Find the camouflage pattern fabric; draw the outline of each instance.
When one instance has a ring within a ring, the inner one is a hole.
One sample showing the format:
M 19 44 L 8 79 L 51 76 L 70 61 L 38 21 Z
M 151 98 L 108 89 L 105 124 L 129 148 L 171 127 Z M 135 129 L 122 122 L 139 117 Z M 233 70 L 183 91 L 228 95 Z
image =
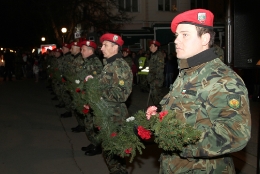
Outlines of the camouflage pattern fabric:
M 82 71 L 79 71 L 78 74 L 77 74 L 80 80 L 80 81 L 84 81 L 84 80 L 86 76 L 91 75 L 94 77 L 95 77 L 100 74 L 103 68 L 103 66 L 99 58 L 94 54 L 92 55 L 85 59 L 84 60 L 83 58 L 84 62 L 82 66 Z M 98 139 L 96 137 L 96 132 L 94 131 L 93 114 L 94 113 L 90 112 L 84 118 L 84 120 L 85 132 L 88 139 L 93 145 L 98 146 L 100 143 Z M 77 102 L 76 100 L 75 102 Z
M 187 59 L 183 59 L 179 60 L 180 72 L 179 76 L 175 81 L 171 90 L 163 99 L 160 103 L 162 106 L 163 110 L 175 110 L 176 114 L 176 118 L 191 125 L 195 128 L 202 131 L 202 135 L 198 143 L 193 145 L 189 145 L 183 148 L 182 152 L 162 153 L 160 160 L 161 164 L 160 169 L 160 174 L 193 173 L 230 174 L 235 173 L 233 162 L 229 154 L 240 150 L 244 148 L 249 140 L 251 135 L 251 117 L 249 105 L 248 93 L 245 85 L 241 78 L 231 69 L 224 64 L 214 53 L 214 47 Z
M 163 96 L 162 91 L 162 90 L 164 79 L 164 59 L 163 55 L 161 51 L 157 51 L 152 54 L 151 53 L 151 58 L 149 61 L 149 73 L 147 77 L 148 82 L 150 86 L 151 94 L 152 100 L 153 98 L 154 105 L 158 106 Z
M 104 67 L 99 77 L 100 79 L 100 83 L 107 88 L 102 89 L 103 93 L 102 97 L 106 103 L 110 112 L 114 114 L 110 116 L 113 123 L 119 126 L 123 123 L 128 116 L 128 111 L 125 103 L 132 91 L 132 85 L 133 77 L 131 69 L 128 65 L 126 61 L 125 62 L 118 53 L 107 60 L 107 64 Z M 105 151 L 103 154 L 110 172 L 110 173 L 117 172 L 123 173 L 127 173 L 125 165 L 125 160 L 115 155 L 109 155 Z
M 130 68 L 132 67 L 133 63 L 132 58 L 129 56 L 125 56 L 127 57 L 123 57 L 123 58 L 128 64 Z
M 215 51 L 214 49 L 214 51 L 215 53 L 222 62 L 224 62 L 224 50 L 220 47 L 218 45 L 214 44 Z
M 80 71 L 81 71 L 82 67 L 83 62 L 84 63 L 81 53 L 78 53 L 78 54 L 74 56 L 74 59 L 72 63 L 72 68 L 74 68 L 70 70 L 75 73 L 76 73 Z
M 63 76 L 66 77 L 66 75 L 67 71 L 71 69 L 70 66 L 71 66 L 74 59 L 70 52 L 69 52 L 65 54 L 64 54 L 62 58 L 62 61 L 60 69 Z M 69 92 L 66 87 L 66 83 L 63 83 L 62 90 L 62 92 L 61 97 L 65 105 L 65 109 L 68 111 L 71 111 L 71 108 L 72 98 Z

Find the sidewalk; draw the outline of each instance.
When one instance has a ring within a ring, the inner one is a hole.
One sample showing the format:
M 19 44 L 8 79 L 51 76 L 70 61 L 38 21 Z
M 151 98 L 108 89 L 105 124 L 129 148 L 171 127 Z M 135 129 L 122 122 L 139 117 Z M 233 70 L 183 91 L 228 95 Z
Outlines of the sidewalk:
M 27 79 L 9 82 L 10 81 L 3 82 L 0 77 L 0 87 L 1 91 L 0 110 L 0 170 L 2 174 L 63 174 L 108 174 L 108 170 L 101 155 L 91 157 L 85 156 L 83 151 L 81 151 L 81 146 L 87 146 L 89 143 L 84 133 L 75 133 L 71 132 L 71 128 L 77 126 L 77 122 L 74 117 L 66 118 L 60 118 L 60 114 L 64 113 L 66 109 L 59 109 L 54 106 L 58 102 L 50 100 L 53 97 L 45 86 L 44 80 L 36 83 L 31 79 Z M 153 174 L 157 174 L 159 170 L 159 160 L 160 150 L 154 145 L 148 145 L 141 157 L 140 155 L 135 158 L 134 162 L 127 165 L 130 174 L 142 174 L 146 173 Z M 133 87 L 132 105 L 129 109 L 133 114 L 137 110 L 146 108 L 148 93 L 141 93 L 138 86 Z
M 81 151 L 81 146 L 87 146 L 89 143 L 84 133 L 75 133 L 71 132 L 71 128 L 77 126 L 77 122 L 74 117 L 66 118 L 60 118 L 60 114 L 64 113 L 66 109 L 60 109 L 55 107 L 57 102 L 51 100 L 52 96 L 46 86 L 44 80 L 37 83 L 32 79 L 15 80 L 11 82 L 7 81 L 4 83 L 0 77 L 0 154 L 0 173 L 3 174 L 109 174 L 102 155 L 92 156 L 94 157 L 85 156 L 83 151 Z M 252 137 L 247 147 L 243 150 L 234 154 L 234 159 L 236 167 L 241 171 L 237 173 L 255 173 L 257 161 L 256 157 L 258 144 L 257 138 L 259 125 L 258 123 L 260 110 L 259 103 L 254 102 L 251 104 L 252 122 Z M 159 168 L 159 164 L 158 160 L 160 155 L 161 150 L 154 144 L 147 145 L 142 155 L 138 155 L 132 163 L 128 163 L 127 168 L 130 174 L 158 174 Z M 148 94 L 140 92 L 139 86 L 133 86 L 132 102 L 129 108 L 129 113 L 134 114 L 137 110 L 146 109 Z M 163 92 L 168 93 L 167 88 Z M 151 100 L 149 105 L 152 105 Z

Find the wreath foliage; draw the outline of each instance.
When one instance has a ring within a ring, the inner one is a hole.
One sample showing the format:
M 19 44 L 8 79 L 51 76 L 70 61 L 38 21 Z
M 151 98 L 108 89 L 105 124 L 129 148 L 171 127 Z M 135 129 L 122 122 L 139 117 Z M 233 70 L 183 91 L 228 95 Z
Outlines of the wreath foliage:
M 202 133 L 189 125 L 180 121 L 175 118 L 175 111 L 163 111 L 158 113 L 156 107 L 152 106 L 147 109 L 147 111 L 139 110 L 132 116 L 126 119 L 125 123 L 119 126 L 113 123 L 110 116 L 113 115 L 102 96 L 104 86 L 101 87 L 97 78 L 87 78 L 86 83 L 84 83 L 82 89 L 85 93 L 81 93 L 81 99 L 93 110 L 94 118 L 94 123 L 99 131 L 98 132 L 98 139 L 101 140 L 103 149 L 109 153 L 118 155 L 122 157 L 130 157 L 130 162 L 132 162 L 138 151 L 142 155 L 142 151 L 145 147 L 144 140 L 148 140 L 154 137 L 154 141 L 158 144 L 159 147 L 167 151 L 181 151 L 187 145 L 196 143 L 199 139 Z

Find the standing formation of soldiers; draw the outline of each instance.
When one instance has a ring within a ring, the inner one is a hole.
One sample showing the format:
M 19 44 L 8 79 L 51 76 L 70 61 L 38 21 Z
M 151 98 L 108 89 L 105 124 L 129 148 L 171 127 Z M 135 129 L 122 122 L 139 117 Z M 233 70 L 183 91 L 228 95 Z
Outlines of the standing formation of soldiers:
M 71 128 L 72 132 L 85 132 L 90 144 L 80 149 L 88 156 L 93 156 L 102 153 L 102 148 L 100 140 L 96 137 L 97 133 L 95 129 L 93 118 L 94 117 L 93 112 L 83 113 L 82 109 L 82 103 L 80 103 L 78 90 L 82 88 L 84 81 L 87 76 L 91 76 L 99 79 L 100 84 L 104 84 L 102 90 L 102 97 L 110 109 L 114 110 L 111 116 L 114 120 L 114 125 L 119 125 L 129 116 L 127 108 L 125 103 L 132 91 L 132 84 L 133 78 L 130 59 L 126 62 L 121 54 L 122 50 L 122 46 L 124 42 L 120 36 L 110 33 L 108 33 L 103 35 L 100 39 L 102 45 L 101 50 L 105 59 L 104 60 L 104 68 L 100 59 L 95 53 L 98 45 L 94 42 L 89 40 L 85 40 L 80 42 L 64 43 L 61 49 L 57 48 L 53 50 L 48 50 L 46 56 L 47 60 L 48 81 L 55 96 L 52 100 L 58 100 L 57 108 L 66 108 L 66 112 L 60 115 L 63 118 L 65 118 L 74 116 L 77 120 L 78 124 L 76 127 Z M 104 157 L 110 173 L 127 174 L 125 159 L 115 155 L 109 155 L 108 152 L 103 152 Z

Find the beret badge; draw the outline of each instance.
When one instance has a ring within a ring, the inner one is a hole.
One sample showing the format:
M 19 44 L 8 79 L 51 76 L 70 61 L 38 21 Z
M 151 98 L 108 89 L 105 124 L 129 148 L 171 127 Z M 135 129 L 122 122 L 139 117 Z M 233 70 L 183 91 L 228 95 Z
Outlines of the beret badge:
M 200 21 L 200 23 L 205 23 L 206 17 L 206 13 L 198 13 L 198 21 Z
M 118 36 L 116 35 L 113 36 L 113 40 L 115 43 L 118 39 Z

